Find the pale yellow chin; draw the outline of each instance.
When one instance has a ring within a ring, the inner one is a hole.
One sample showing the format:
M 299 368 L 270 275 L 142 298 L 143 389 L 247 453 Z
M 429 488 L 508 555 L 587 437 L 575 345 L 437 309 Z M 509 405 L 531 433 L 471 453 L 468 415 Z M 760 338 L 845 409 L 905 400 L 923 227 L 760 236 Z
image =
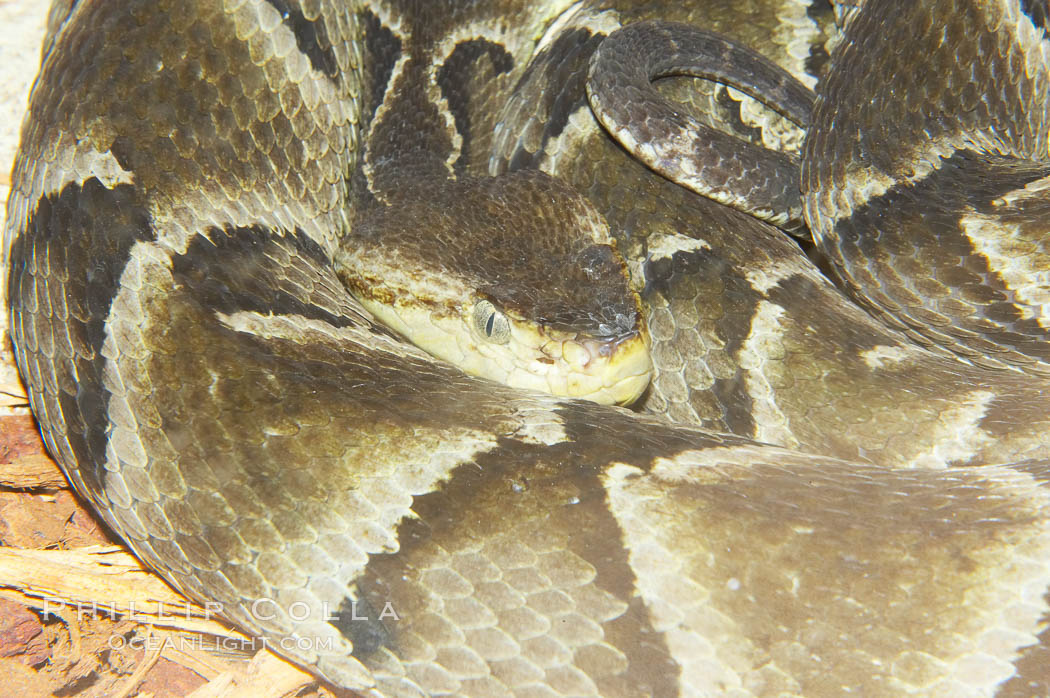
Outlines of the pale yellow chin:
M 638 399 L 648 386 L 653 370 L 649 347 L 642 335 L 638 334 L 615 341 L 564 339 L 558 340 L 532 333 L 543 354 L 555 357 L 555 365 L 559 370 L 543 373 L 533 370 L 518 371 L 504 379 L 508 385 L 532 388 L 560 396 L 586 399 L 603 404 L 627 405 Z M 527 383 L 534 380 L 533 386 Z
M 453 364 L 468 374 L 493 380 L 512 387 L 544 392 L 558 396 L 585 399 L 603 404 L 627 405 L 638 399 L 648 386 L 653 369 L 649 346 L 643 335 L 637 334 L 612 342 L 608 342 L 542 333 L 530 324 L 511 322 L 511 340 L 505 344 L 494 344 L 479 336 L 459 317 L 438 317 L 414 306 L 393 306 L 362 298 L 363 305 L 381 322 L 427 353 Z

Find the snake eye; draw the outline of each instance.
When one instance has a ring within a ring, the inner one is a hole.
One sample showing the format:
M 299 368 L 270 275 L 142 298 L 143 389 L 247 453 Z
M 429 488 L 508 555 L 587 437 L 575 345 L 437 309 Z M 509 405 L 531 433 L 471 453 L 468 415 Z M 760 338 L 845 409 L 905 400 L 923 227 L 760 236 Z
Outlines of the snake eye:
M 473 318 L 474 326 L 479 335 L 496 344 L 506 344 L 510 339 L 510 324 L 508 318 L 489 301 L 483 300 L 474 305 Z

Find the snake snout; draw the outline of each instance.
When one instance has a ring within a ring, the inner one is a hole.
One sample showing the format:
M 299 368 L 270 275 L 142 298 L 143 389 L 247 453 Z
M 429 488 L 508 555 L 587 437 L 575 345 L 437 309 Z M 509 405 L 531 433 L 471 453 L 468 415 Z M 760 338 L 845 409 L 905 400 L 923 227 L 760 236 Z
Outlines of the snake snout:
M 653 366 L 647 333 L 638 328 L 609 337 L 590 337 L 566 344 L 562 354 L 579 379 L 569 382 L 569 396 L 580 397 L 604 404 L 628 405 L 638 399 L 648 386 L 653 370 Z

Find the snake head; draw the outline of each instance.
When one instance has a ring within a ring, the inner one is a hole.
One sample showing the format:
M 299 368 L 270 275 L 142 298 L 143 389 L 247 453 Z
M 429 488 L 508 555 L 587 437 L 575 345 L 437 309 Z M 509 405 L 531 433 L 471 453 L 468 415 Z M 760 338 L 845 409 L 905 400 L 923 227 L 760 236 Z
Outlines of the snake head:
M 428 353 L 457 365 L 466 372 L 515 386 L 606 403 L 627 404 L 638 398 L 648 385 L 652 369 L 648 333 L 637 294 L 630 288 L 627 268 L 605 221 L 586 198 L 562 182 L 539 172 L 519 172 L 492 178 L 441 181 L 423 180 L 406 187 L 413 196 L 396 197 L 357 216 L 335 259 L 343 282 L 377 319 Z

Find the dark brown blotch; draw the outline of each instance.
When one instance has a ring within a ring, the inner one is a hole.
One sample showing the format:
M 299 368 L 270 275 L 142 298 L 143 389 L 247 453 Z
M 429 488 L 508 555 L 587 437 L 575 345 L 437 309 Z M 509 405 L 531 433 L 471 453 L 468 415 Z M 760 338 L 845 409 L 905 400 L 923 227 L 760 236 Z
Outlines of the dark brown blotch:
M 605 224 L 586 199 L 565 184 L 539 172 L 521 172 L 496 178 L 464 179 L 453 182 L 423 178 L 405 183 L 412 196 L 394 200 L 390 206 L 374 208 L 355 221 L 351 238 L 344 243 L 365 266 L 365 270 L 343 269 L 345 275 L 375 274 L 385 260 L 397 260 L 398 267 L 388 273 L 407 274 L 421 269 L 438 276 L 452 275 L 504 310 L 549 328 L 604 338 L 625 336 L 638 328 L 640 313 L 637 299 L 629 287 L 626 265 L 612 244 L 597 244 L 586 228 Z
M 100 493 L 109 427 L 108 407 L 110 395 L 103 378 L 106 360 L 102 353 L 111 305 L 120 287 L 120 278 L 136 242 L 154 239 L 150 216 L 134 186 L 123 184 L 109 190 L 93 177 L 82 184 L 69 183 L 60 192 L 40 198 L 20 235 L 14 242 L 9 259 L 8 298 L 13 320 L 12 331 L 15 345 L 29 351 L 55 352 L 53 356 L 19 354 L 23 376 L 28 376 L 26 362 L 42 364 L 55 372 L 54 379 L 64 424 L 43 424 L 45 430 L 58 430 L 57 438 L 65 437 L 77 462 L 67 462 L 59 452 L 51 454 L 67 469 L 78 469 L 91 490 Z M 69 312 L 67 317 L 60 317 L 38 301 L 60 293 Z M 42 347 L 40 340 L 68 336 L 68 342 Z M 51 391 L 43 385 L 30 385 L 31 390 Z
M 338 65 L 324 22 L 319 18 L 313 20 L 307 19 L 300 7 L 288 0 L 267 0 L 265 1 L 281 14 L 284 24 L 289 27 L 295 37 L 298 50 L 306 55 L 313 68 L 331 80 L 335 82 L 339 75 Z

